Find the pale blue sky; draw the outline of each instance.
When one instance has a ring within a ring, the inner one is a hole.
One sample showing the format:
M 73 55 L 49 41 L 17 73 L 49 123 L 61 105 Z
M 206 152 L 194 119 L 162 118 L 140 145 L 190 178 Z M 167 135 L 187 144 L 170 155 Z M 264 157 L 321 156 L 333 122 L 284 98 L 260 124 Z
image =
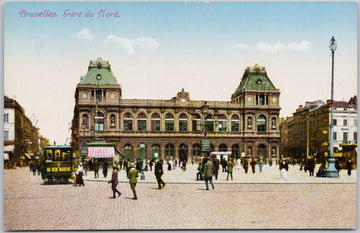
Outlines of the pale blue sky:
M 161 2 L 10 2 L 5 5 L 4 55 L 5 69 L 4 93 L 10 97 L 15 96 L 30 117 L 34 112 L 39 120 L 40 132 L 47 138 L 63 143 L 69 135 L 68 125 L 72 118 L 74 104 L 74 93 L 81 76 L 86 74 L 89 61 L 101 57 L 109 62 L 118 81 L 123 87 L 123 98 L 131 98 L 170 99 L 183 88 L 190 93 L 190 98 L 194 100 L 221 100 L 228 101 L 238 85 L 245 68 L 257 63 L 265 67 L 271 80 L 281 92 L 281 117 L 290 116 L 301 103 L 320 99 L 325 100 L 330 98 L 330 82 L 331 60 L 328 42 L 333 35 L 338 43 L 335 59 L 335 98 L 348 100 L 351 96 L 356 95 L 357 19 L 356 2 Z M 22 9 L 31 12 L 40 12 L 47 9 L 58 14 L 58 18 L 43 18 L 20 17 L 19 13 Z M 96 13 L 102 9 L 111 12 L 119 12 L 120 18 L 99 18 Z M 84 14 L 79 18 L 63 17 L 63 13 L 67 9 Z M 63 114 L 58 120 L 60 127 L 53 127 L 52 115 L 58 112 Z M 83 16 L 89 10 L 95 13 L 94 17 L 88 18 Z

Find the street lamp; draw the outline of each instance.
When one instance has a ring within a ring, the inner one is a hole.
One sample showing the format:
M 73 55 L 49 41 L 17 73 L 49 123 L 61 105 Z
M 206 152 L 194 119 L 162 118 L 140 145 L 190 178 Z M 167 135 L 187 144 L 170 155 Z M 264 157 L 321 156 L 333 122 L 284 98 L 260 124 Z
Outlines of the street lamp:
M 332 55 L 332 64 L 331 83 L 331 99 L 330 106 L 331 110 L 330 123 L 330 154 L 328 160 L 328 167 L 326 171 L 326 177 L 337 178 L 339 178 L 339 173 L 337 169 L 335 167 L 335 159 L 333 156 L 333 99 L 334 79 L 334 53 L 337 47 L 337 45 L 334 36 L 332 36 L 329 43 L 329 47 L 331 51 Z
M 98 103 L 99 99 L 97 94 L 97 90 L 95 93 L 96 102 L 96 106 L 94 120 L 94 141 L 98 140 L 97 139 L 96 136 L 97 127 L 100 127 L 97 124 L 97 120 L 98 118 L 102 118 L 103 117 L 99 117 L 97 116 L 98 108 Z M 102 78 L 100 74 L 97 74 L 96 78 L 98 86 L 99 89 L 99 83 Z

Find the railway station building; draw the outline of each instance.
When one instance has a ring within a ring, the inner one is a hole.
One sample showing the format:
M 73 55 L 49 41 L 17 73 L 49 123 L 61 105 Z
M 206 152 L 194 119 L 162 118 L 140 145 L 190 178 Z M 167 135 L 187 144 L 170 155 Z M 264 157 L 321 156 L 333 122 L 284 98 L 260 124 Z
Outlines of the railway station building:
M 184 160 L 189 161 L 193 160 L 198 161 L 201 155 L 201 139 L 206 136 L 211 142 L 211 151 L 227 152 L 231 151 L 233 157 L 257 157 L 261 156 L 266 160 L 279 157 L 280 144 L 279 117 L 280 108 L 279 103 L 280 92 L 271 81 L 264 67 L 257 65 L 246 68 L 240 83 L 235 90 L 229 90 L 230 101 L 206 101 L 192 100 L 189 93 L 179 87 L 179 91 L 172 99 L 122 99 L 122 88 L 112 72 L 109 62 L 99 58 L 95 60 L 91 60 L 86 74 L 82 77 L 76 87 L 74 113 L 72 123 L 72 140 L 71 145 L 77 150 L 81 150 L 82 145 L 96 140 L 114 144 L 126 159 L 133 158 L 150 159 L 155 158 Z

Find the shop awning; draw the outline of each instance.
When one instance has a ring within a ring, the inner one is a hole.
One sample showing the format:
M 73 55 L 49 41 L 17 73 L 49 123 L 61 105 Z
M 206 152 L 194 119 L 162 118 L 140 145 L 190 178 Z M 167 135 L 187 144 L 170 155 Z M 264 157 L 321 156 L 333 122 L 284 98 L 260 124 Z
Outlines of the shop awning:
M 88 157 L 93 158 L 113 158 L 115 156 L 115 152 L 114 147 L 88 147 Z

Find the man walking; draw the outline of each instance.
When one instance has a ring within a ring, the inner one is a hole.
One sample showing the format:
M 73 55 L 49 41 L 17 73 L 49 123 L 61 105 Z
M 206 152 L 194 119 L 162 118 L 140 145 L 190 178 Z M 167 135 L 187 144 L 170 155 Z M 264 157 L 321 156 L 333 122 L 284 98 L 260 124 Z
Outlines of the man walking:
M 132 199 L 137 200 L 137 196 L 135 188 L 137 183 L 138 172 L 136 168 L 135 170 L 135 165 L 134 163 L 130 163 L 130 169 L 128 174 L 129 184 L 130 182 L 130 187 L 133 193 L 134 197 L 134 198 Z
M 231 160 L 232 159 L 228 159 L 227 166 L 227 180 L 229 179 L 229 175 L 231 176 L 231 180 L 233 180 L 233 173 L 232 175 L 233 171 L 233 164 Z
M 215 189 L 212 181 L 212 177 L 213 173 L 212 175 L 213 163 L 209 160 L 211 159 L 207 159 L 207 161 L 204 167 L 204 175 L 206 187 L 206 190 L 209 190 L 208 186 L 208 182 L 210 182 L 210 185 L 211 183 L 213 189 Z
M 214 168 L 213 168 L 216 181 L 218 178 L 218 174 L 220 163 L 219 159 L 218 159 L 215 157 L 213 161 L 213 164 Z
M 165 183 L 161 178 L 161 177 L 163 174 L 163 161 L 161 158 L 160 160 L 156 162 L 155 169 L 154 168 L 155 172 L 154 171 L 157 181 L 158 185 L 158 189 L 164 188 L 165 187 Z M 162 188 L 161 186 L 162 184 Z
M 118 172 L 117 167 L 115 164 L 113 167 L 112 179 L 107 183 L 112 183 L 112 187 L 113 195 L 111 198 L 115 199 L 116 198 L 116 194 L 117 192 L 120 198 L 121 194 L 117 189 L 116 187 L 118 184 Z

